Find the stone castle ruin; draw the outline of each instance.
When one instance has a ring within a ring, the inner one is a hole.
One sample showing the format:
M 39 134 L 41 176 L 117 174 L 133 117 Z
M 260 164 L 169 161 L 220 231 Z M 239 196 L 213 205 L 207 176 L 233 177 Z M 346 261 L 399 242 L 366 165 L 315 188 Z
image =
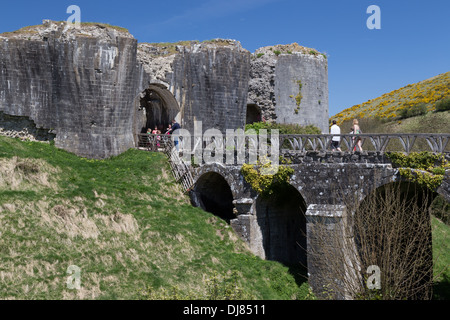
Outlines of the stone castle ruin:
M 93 158 L 105 158 L 117 155 L 137 145 L 136 135 L 156 126 L 164 130 L 174 117 L 184 128 L 193 131 L 194 121 L 202 121 L 204 130 L 211 128 L 222 130 L 244 128 L 245 124 L 263 120 L 271 122 L 313 125 L 328 133 L 328 73 L 326 57 L 316 51 L 294 44 L 260 48 L 253 54 L 243 48 L 238 41 L 218 39 L 204 42 L 191 41 L 172 44 L 154 44 L 140 43 L 124 29 L 103 24 L 85 23 L 78 29 L 63 22 L 44 20 L 43 25 L 24 28 L 14 32 L 0 34 L 0 134 L 38 140 L 54 140 L 56 146 L 84 157 Z

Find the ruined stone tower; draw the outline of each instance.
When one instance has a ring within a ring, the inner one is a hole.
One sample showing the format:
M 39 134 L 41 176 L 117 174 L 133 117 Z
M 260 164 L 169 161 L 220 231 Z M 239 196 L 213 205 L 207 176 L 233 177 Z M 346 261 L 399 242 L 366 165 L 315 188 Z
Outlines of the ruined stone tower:
M 266 120 L 281 123 L 289 124 L 312 125 L 316 126 L 324 132 L 328 133 L 328 66 L 326 56 L 313 49 L 302 47 L 295 43 L 290 45 L 281 45 L 259 48 L 252 56 L 248 103 L 249 109 L 254 108 L 259 109 L 262 117 Z
M 136 146 L 136 134 L 156 126 L 164 130 L 174 117 L 186 129 L 192 131 L 194 121 L 203 121 L 203 130 L 213 128 L 221 130 L 243 128 L 246 123 L 263 120 L 282 123 L 312 124 L 328 132 L 328 89 L 327 62 L 325 57 L 313 50 L 295 45 L 262 48 L 251 54 L 236 40 L 213 40 L 200 43 L 193 41 L 170 44 L 138 44 L 137 40 L 124 29 L 101 24 L 83 24 L 80 29 L 69 27 L 63 22 L 54 22 L 46 20 L 43 25 L 31 27 L 0 35 L 0 133 L 40 140 L 54 139 L 56 146 L 87 158 L 104 158 L 117 155 Z

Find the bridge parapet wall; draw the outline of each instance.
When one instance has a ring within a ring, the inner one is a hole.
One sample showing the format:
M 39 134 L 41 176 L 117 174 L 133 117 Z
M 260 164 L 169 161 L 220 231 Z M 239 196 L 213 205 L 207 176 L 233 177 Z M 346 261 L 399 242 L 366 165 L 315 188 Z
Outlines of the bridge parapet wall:
M 361 164 L 391 164 L 391 161 L 384 152 L 369 151 L 365 152 L 361 152 L 357 151 L 352 153 L 347 152 L 315 151 L 304 151 L 282 150 L 281 155 L 293 164 L 316 163 L 352 164 L 360 163 Z

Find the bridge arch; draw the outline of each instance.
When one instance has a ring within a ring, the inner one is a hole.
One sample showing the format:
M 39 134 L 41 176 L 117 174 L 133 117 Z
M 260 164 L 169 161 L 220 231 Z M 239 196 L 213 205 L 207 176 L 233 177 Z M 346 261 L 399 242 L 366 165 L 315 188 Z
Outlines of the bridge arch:
M 309 198 L 308 200 L 308 196 L 306 192 L 303 191 L 307 189 L 307 186 L 305 182 L 301 179 L 296 179 L 294 178 L 290 180 L 289 185 L 297 191 L 303 199 L 306 204 L 310 204 L 311 202 Z
M 228 222 L 235 218 L 233 201 L 234 197 L 229 183 L 216 167 L 216 170 L 210 170 L 198 175 L 196 179 L 193 187 L 190 193 L 192 204 L 203 209 Z
M 383 288 L 391 288 L 394 293 L 394 287 L 398 294 L 405 294 L 396 298 L 404 298 L 408 294 L 413 293 L 408 299 L 431 299 L 431 288 L 433 273 L 433 260 L 431 222 L 429 208 L 436 194 L 413 182 L 401 180 L 383 184 L 373 190 L 358 203 L 356 208 L 352 208 L 352 227 L 354 231 L 356 246 L 362 270 L 366 270 L 371 264 L 380 267 Z
M 372 193 L 376 190 L 384 187 L 393 183 L 408 183 L 415 184 L 415 183 L 400 175 L 399 170 L 391 170 L 390 174 L 386 174 L 381 177 L 382 178 L 366 179 L 363 188 L 364 191 L 360 194 L 361 198 L 359 200 L 361 201 L 367 196 Z M 446 201 L 450 203 L 450 197 L 449 188 L 445 186 L 448 185 L 448 173 L 440 187 L 439 187 L 433 192 L 435 196 L 439 195 L 443 197 Z
M 226 181 L 230 188 L 234 199 L 239 199 L 243 191 L 242 188 L 242 182 L 240 178 L 240 168 L 230 166 L 226 166 L 220 163 L 208 163 L 210 164 L 205 164 L 195 170 L 194 175 L 194 185 L 196 185 L 202 176 L 208 173 L 214 172 L 218 174 Z
M 259 243 L 259 248 L 254 248 L 258 255 L 267 260 L 273 260 L 288 264 L 300 265 L 307 266 L 306 241 L 306 217 L 305 215 L 307 207 L 304 199 L 300 192 L 294 187 L 290 185 L 278 194 L 273 195 L 269 197 L 265 197 L 258 195 L 253 206 L 253 211 L 256 216 L 256 225 L 260 240 Z

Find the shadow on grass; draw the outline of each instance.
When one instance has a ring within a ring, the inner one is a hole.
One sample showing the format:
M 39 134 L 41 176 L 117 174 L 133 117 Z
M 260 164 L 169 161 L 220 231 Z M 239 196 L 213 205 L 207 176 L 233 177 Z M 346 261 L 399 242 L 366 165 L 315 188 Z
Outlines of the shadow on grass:
M 300 264 L 285 264 L 287 263 L 283 264 L 287 267 L 288 267 L 288 271 L 294 278 L 296 283 L 299 287 L 305 283 L 309 282 L 308 281 L 307 271 L 306 267 L 305 267 Z
M 433 286 L 433 300 L 450 300 L 450 279 L 449 275 L 445 274 L 444 273 L 442 281 L 436 282 Z

